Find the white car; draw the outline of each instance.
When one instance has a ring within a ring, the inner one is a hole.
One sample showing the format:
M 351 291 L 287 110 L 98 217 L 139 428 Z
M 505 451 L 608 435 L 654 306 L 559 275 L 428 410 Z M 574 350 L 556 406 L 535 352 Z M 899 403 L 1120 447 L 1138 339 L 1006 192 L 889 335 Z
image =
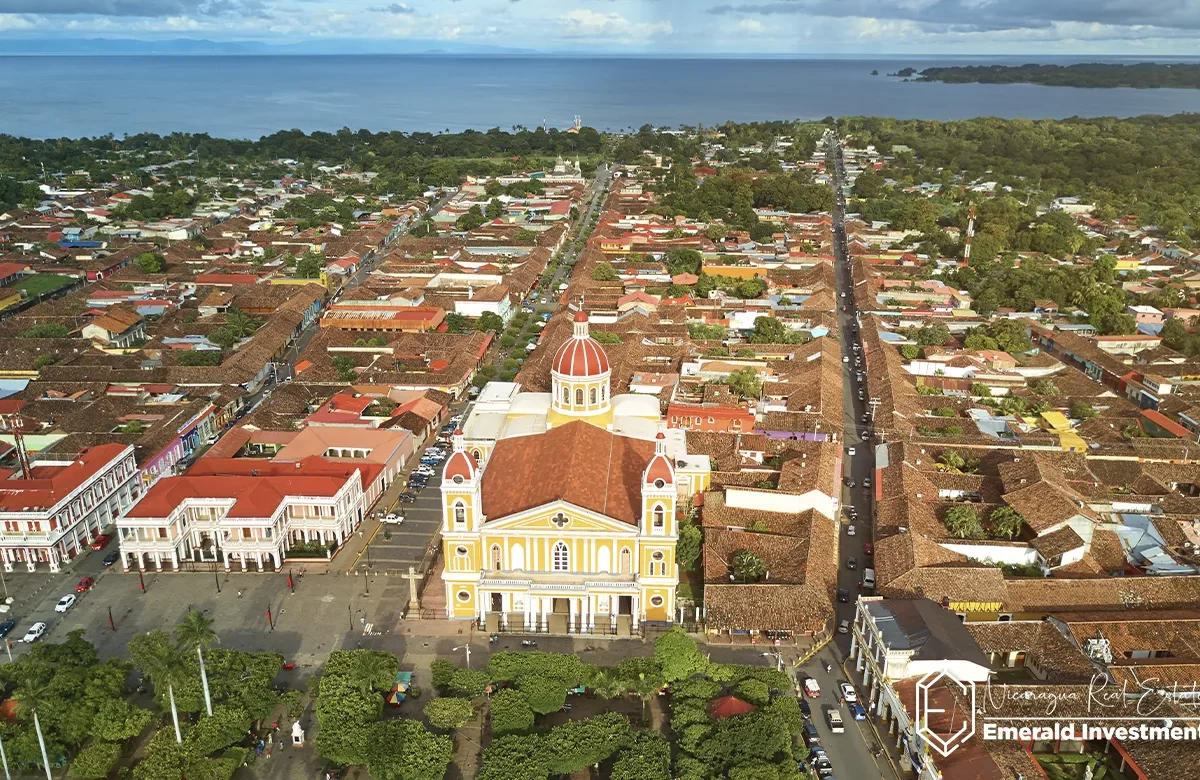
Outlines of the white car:
M 43 622 L 37 622 L 30 626 L 27 632 L 20 641 L 24 643 L 32 643 L 40 639 L 47 629 L 47 625 Z
M 856 453 L 856 449 L 853 447 L 849 447 L 847 451 L 849 456 L 854 456 Z
M 857 702 L 857 696 L 854 687 L 848 682 L 839 682 L 839 691 L 844 701 L 848 703 Z
M 404 521 L 404 516 L 391 513 L 381 516 L 381 522 L 385 524 L 402 524 Z
M 428 476 L 432 476 L 435 474 L 435 470 L 431 467 L 423 464 L 412 471 L 415 474 L 423 474 Z
M 842 359 L 842 362 L 845 363 L 849 363 L 849 357 L 844 355 Z
M 68 594 L 60 599 L 54 608 L 56 613 L 65 613 L 76 603 L 77 597 L 73 594 Z
M 848 536 L 856 536 L 856 530 L 855 525 L 851 524 L 847 526 L 846 532 Z

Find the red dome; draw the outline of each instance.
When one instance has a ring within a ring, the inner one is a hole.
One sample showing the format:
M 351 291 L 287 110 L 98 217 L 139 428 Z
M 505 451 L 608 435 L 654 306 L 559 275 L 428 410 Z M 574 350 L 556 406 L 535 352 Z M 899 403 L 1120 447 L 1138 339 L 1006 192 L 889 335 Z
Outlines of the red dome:
M 464 480 L 473 480 L 477 474 L 478 466 L 475 458 L 464 450 L 453 452 L 444 467 L 443 480 L 453 481 L 456 477 L 460 477 Z
M 644 483 L 649 484 L 653 484 L 660 480 L 668 485 L 674 483 L 674 472 L 670 460 L 664 454 L 658 453 L 651 460 L 646 469 L 644 476 Z
M 601 345 L 589 336 L 576 336 L 569 339 L 557 350 L 552 365 L 552 370 L 561 375 L 579 378 L 596 376 L 610 371 L 610 363 Z

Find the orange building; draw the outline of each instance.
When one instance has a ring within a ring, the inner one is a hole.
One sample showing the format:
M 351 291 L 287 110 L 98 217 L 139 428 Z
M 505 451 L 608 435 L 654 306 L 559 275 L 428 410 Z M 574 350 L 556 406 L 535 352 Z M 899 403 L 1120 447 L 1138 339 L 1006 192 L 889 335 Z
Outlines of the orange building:
M 668 406 L 667 419 L 668 427 L 703 432 L 730 432 L 734 433 L 749 432 L 754 429 L 755 421 L 754 413 L 747 408 L 718 405 L 694 405 L 673 403 Z

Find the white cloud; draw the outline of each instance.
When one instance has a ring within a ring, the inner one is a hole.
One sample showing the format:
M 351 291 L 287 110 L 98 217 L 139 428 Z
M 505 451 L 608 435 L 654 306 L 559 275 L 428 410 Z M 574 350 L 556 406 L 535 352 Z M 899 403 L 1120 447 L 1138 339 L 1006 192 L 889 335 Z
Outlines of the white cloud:
M 616 12 L 603 13 L 587 9 L 577 9 L 559 17 L 560 21 L 565 24 L 567 37 L 591 38 L 604 37 L 618 41 L 643 40 L 659 35 L 668 35 L 673 32 L 673 26 L 669 21 L 657 22 L 632 22 Z
M 21 30 L 26 30 L 34 28 L 37 23 L 35 19 L 25 14 L 10 14 L 0 13 L 0 31 Z
M 751 18 L 745 18 L 740 20 L 737 26 L 742 32 L 753 34 L 760 34 L 766 31 L 766 27 L 760 20 Z

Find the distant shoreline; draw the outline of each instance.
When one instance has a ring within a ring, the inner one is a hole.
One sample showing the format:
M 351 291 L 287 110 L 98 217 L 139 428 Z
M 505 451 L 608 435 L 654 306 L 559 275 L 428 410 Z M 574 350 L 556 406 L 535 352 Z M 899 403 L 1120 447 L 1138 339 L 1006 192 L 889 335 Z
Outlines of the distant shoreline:
M 905 68 L 892 75 L 918 82 L 997 84 L 1027 84 L 1084 88 L 1183 89 L 1200 89 L 1200 64 L 1188 63 L 1143 63 L 1126 64 L 1102 63 L 1086 63 L 1067 65 L 1028 64 L 1016 66 L 995 65 L 977 66 L 947 66 L 926 68 L 918 72 L 913 68 Z

